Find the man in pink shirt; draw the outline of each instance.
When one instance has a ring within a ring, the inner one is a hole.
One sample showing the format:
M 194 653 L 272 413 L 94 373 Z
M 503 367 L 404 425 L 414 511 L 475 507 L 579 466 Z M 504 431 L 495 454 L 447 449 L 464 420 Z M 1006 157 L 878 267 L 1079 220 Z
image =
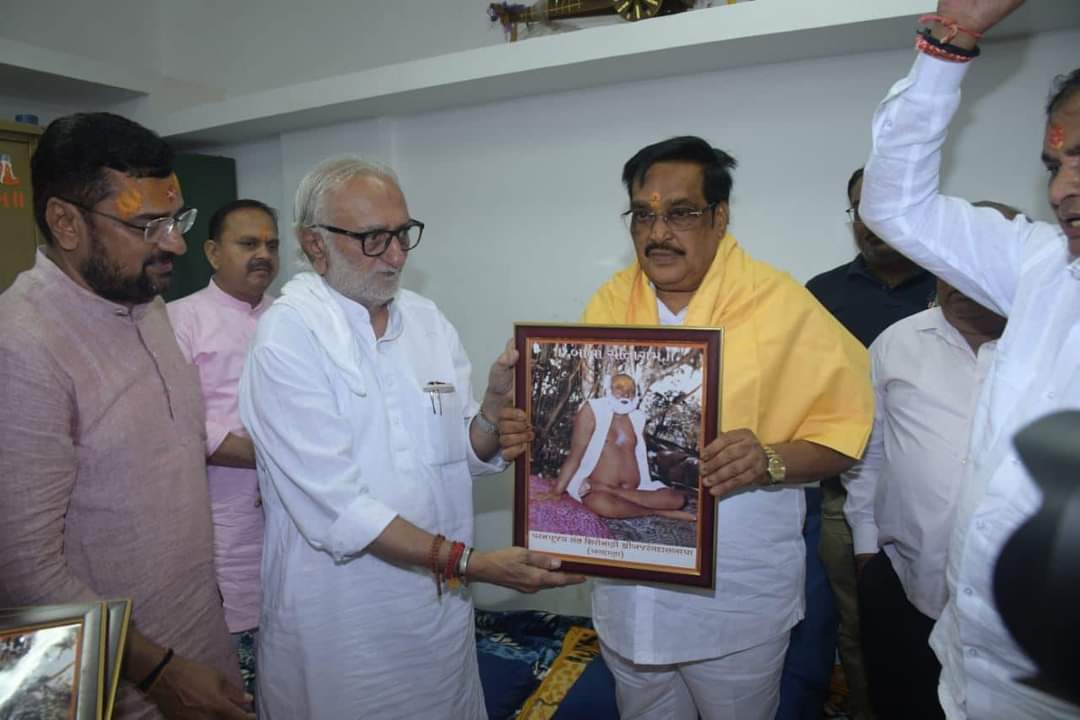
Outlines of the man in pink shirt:
M 121 668 L 124 678 L 113 717 L 119 720 L 252 719 L 214 583 L 211 517 L 204 456 L 204 413 L 196 374 L 180 353 L 159 294 L 169 286 L 174 258 L 187 250 L 182 236 L 193 224 L 196 210 L 185 207 L 169 146 L 146 128 L 113 114 L 93 113 L 60 117 L 46 128 L 31 162 L 35 219 L 46 241 L 35 261 L 0 298 L 0 524 L 0 607 L 81 602 L 121 597 L 133 598 L 133 619 Z
M 204 248 L 215 274 L 206 288 L 166 306 L 181 352 L 198 369 L 206 411 L 206 450 L 214 532 L 214 557 L 217 582 L 223 601 L 227 626 L 237 645 L 243 633 L 258 628 L 260 601 L 260 571 L 264 521 L 257 481 L 253 443 L 241 423 L 238 408 L 238 382 L 258 319 L 274 299 L 265 292 L 277 275 L 279 240 L 274 210 L 257 200 L 239 199 L 215 211 Z

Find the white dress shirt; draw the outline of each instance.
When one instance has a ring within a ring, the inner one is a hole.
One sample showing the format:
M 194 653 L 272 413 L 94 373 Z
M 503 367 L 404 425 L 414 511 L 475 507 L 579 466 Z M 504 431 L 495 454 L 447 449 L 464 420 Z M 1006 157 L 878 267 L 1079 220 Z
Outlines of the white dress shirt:
M 604 643 L 620 655 L 638 664 L 659 665 L 717 658 L 774 640 L 802 619 L 804 611 L 805 548 L 802 533 L 805 511 L 805 494 L 801 485 L 782 488 L 752 490 L 725 498 L 716 505 L 715 589 L 700 589 L 599 579 L 593 582 L 593 620 Z M 661 324 L 681 325 L 685 314 L 674 315 L 658 300 Z M 714 501 L 707 494 L 704 501 Z
M 946 601 L 945 577 L 946 555 L 962 480 L 966 473 L 968 443 L 977 390 L 990 365 L 996 340 L 984 343 L 976 354 L 958 331 L 946 319 L 941 309 L 936 307 L 895 322 L 870 345 L 872 378 L 875 390 L 875 417 L 871 438 L 862 461 L 842 476 L 848 494 L 843 509 L 853 534 L 855 555 L 885 551 L 910 601 L 923 615 L 938 618 Z
M 471 544 L 473 535 L 472 474 L 498 471 L 504 462 L 482 463 L 473 452 L 466 428 L 478 409 L 471 392 L 470 365 L 454 328 L 431 301 L 403 289 L 391 304 L 387 331 L 377 341 L 366 309 L 331 290 L 315 273 L 301 273 L 283 288 L 283 295 L 261 319 L 241 382 L 241 414 L 257 449 L 259 481 L 267 517 L 262 570 L 263 597 L 258 654 L 258 704 L 262 720 L 369 718 L 484 718 L 485 713 L 477 666 L 472 602 L 467 591 L 444 592 L 440 600 L 428 569 L 389 564 L 366 550 L 396 515 L 429 532 Z M 431 381 L 453 384 L 454 390 L 434 397 L 422 388 Z
M 1059 226 L 1018 217 L 1009 222 L 995 209 L 974 207 L 966 201 L 939 194 L 939 166 L 946 129 L 960 101 L 960 84 L 970 64 L 953 64 L 919 54 L 910 74 L 894 86 L 874 115 L 872 152 L 866 170 L 860 206 L 861 217 L 885 241 L 968 296 L 1007 317 L 1009 322 L 997 346 L 993 365 L 978 397 L 971 438 L 971 470 L 962 490 L 947 563 L 948 602 L 930 640 L 944 668 L 939 697 L 949 718 L 1038 718 L 1076 716 L 1077 710 L 1015 682 L 1034 673 L 1033 665 L 1015 644 L 995 607 L 992 589 L 993 570 L 1002 546 L 1018 526 L 1037 511 L 1042 496 L 1015 453 L 1012 436 L 1029 422 L 1061 408 L 1080 406 L 1080 277 Z M 1032 106 L 1024 112 L 1042 112 Z

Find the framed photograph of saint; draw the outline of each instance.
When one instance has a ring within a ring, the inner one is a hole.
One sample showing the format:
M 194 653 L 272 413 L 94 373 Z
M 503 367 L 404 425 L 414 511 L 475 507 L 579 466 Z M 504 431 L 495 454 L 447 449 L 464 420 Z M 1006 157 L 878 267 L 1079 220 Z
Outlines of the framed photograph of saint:
M 707 587 L 714 583 L 715 503 L 700 488 L 698 469 L 701 449 L 716 437 L 719 424 L 722 331 L 717 329 L 581 325 L 516 324 L 515 345 L 520 355 L 516 370 L 516 405 L 527 413 L 535 438 L 515 466 L 514 544 L 560 557 L 566 570 L 600 576 Z
M 102 717 L 102 703 L 106 646 L 105 639 L 105 605 L 100 602 L 83 604 L 43 606 L 0 610 L 0 718 L 7 720 L 97 720 Z

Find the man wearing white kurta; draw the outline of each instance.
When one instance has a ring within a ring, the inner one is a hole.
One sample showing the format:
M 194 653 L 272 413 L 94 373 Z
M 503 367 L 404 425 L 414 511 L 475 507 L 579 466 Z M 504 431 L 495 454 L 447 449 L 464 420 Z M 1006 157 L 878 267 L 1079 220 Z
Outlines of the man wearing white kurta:
M 802 618 L 805 553 L 802 532 L 805 494 L 798 485 L 836 475 L 849 468 L 862 453 L 872 424 L 873 404 L 866 350 L 813 296 L 788 275 L 750 257 L 727 231 L 734 159 L 700 138 L 681 136 L 642 148 L 623 168 L 636 261 L 603 284 L 586 307 L 584 322 L 611 325 L 679 325 L 724 328 L 720 433 L 701 449 L 699 469 L 703 503 L 717 497 L 715 590 L 598 580 L 593 586 L 593 615 L 605 660 L 614 677 L 622 720 L 773 720 L 778 709 L 781 674 L 791 628 Z M 507 410 L 500 425 L 504 457 L 516 457 L 531 439 L 526 414 L 520 410 Z
M 980 393 L 972 426 L 969 471 L 962 490 L 946 568 L 948 600 L 930 641 L 943 667 L 939 696 L 947 718 L 1051 718 L 1076 716 L 1079 711 L 1017 682 L 1033 674 L 1033 665 L 1011 638 L 995 606 L 992 585 L 995 564 L 1006 539 L 1039 508 L 1041 493 L 1021 464 L 1011 441 L 1015 433 L 1030 421 L 1062 408 L 1080 406 L 1080 115 L 1080 72 L 1072 73 L 1050 104 L 1041 154 L 1049 174 L 1048 198 L 1059 223 L 1029 222 L 1021 217 L 1008 222 L 997 211 L 939 194 L 939 168 L 946 129 L 960 102 L 960 85 L 970 64 L 938 59 L 932 46 L 919 54 L 909 75 L 893 87 L 874 116 L 872 156 L 866 167 L 860 213 L 867 225 L 888 243 L 972 299 L 1008 318 L 1008 325 L 998 345 L 992 367 Z M 931 44 L 947 42 L 972 55 L 977 35 L 995 25 L 1021 3 L 1017 0 L 940 0 L 937 15 L 949 17 L 962 32 L 953 33 L 948 22 L 931 24 Z
M 471 475 L 501 470 L 494 419 L 509 401 L 515 352 L 508 350 L 494 363 L 482 406 L 472 399 L 469 361 L 452 325 L 430 300 L 397 287 L 408 252 L 419 242 L 423 225 L 409 217 L 402 193 L 389 171 L 346 156 L 321 163 L 301 182 L 295 206 L 299 240 L 315 271 L 297 274 L 262 319 L 241 381 L 241 413 L 257 449 L 259 478 L 266 516 L 258 687 L 259 716 L 265 720 L 376 718 L 486 718 L 476 661 L 472 604 L 467 590 L 444 587 L 431 568 L 460 567 L 469 581 L 493 582 L 526 591 L 580 580 L 552 571 L 559 563 L 516 547 L 456 558 L 436 534 L 470 545 L 473 532 Z

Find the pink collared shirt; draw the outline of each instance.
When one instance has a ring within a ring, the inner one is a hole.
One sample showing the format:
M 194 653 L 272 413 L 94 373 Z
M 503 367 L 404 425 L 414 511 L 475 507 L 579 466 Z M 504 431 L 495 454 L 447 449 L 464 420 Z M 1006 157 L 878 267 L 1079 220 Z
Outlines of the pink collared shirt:
M 181 352 L 198 369 L 206 412 L 207 458 L 218 449 L 229 433 L 246 436 L 238 411 L 238 383 L 258 319 L 274 299 L 266 294 L 255 307 L 224 292 L 212 279 L 205 289 L 168 304 L 167 308 Z M 214 529 L 214 555 L 217 580 L 224 604 L 226 621 L 230 632 L 238 632 L 259 626 L 260 570 L 264 525 L 263 512 L 259 499 L 257 477 L 253 469 L 207 465 Z

